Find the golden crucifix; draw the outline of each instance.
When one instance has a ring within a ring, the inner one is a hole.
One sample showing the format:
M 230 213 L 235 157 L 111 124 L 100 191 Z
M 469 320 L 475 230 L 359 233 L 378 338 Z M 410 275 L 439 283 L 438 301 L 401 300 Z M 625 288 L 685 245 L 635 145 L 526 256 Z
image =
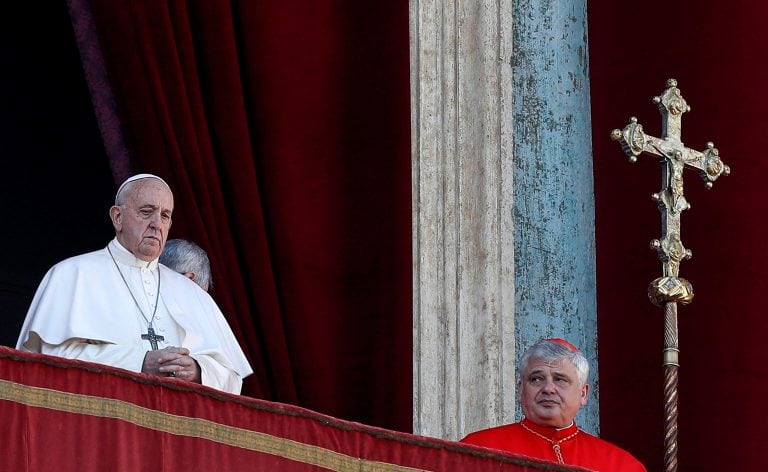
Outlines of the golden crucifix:
M 646 153 L 659 157 L 662 167 L 662 190 L 652 195 L 661 213 L 662 236 L 660 240 L 652 240 L 651 245 L 657 252 L 663 266 L 663 276 L 654 280 L 648 288 L 648 296 L 653 303 L 664 308 L 664 336 L 665 346 L 663 351 L 665 411 L 665 471 L 670 472 L 677 471 L 677 415 L 679 353 L 678 344 L 677 303 L 688 304 L 694 299 L 692 285 L 685 279 L 678 277 L 681 260 L 692 258 L 692 253 L 682 245 L 680 214 L 691 207 L 683 193 L 683 170 L 687 167 L 698 170 L 707 188 L 711 188 L 715 180 L 721 175 L 729 175 L 730 169 L 721 160 L 713 143 L 707 143 L 707 149 L 701 152 L 685 147 L 681 140 L 681 116 L 690 109 L 677 87 L 677 80 L 669 79 L 662 95 L 653 99 L 662 115 L 662 139 L 646 135 L 634 116 L 623 130 L 613 129 L 611 139 L 620 142 L 630 161 L 635 163 L 639 154 Z

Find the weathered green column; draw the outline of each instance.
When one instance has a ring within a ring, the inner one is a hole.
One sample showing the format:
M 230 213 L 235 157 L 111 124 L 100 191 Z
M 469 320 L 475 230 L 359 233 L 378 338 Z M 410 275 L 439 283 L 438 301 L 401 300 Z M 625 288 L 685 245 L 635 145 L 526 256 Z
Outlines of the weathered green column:
M 515 284 L 515 342 L 520 350 L 540 337 L 554 335 L 566 338 L 581 349 L 591 361 L 593 394 L 587 407 L 576 421 L 594 432 L 597 426 L 596 343 L 597 337 L 595 283 L 594 207 L 587 39 L 586 0 L 515 0 L 513 15 L 515 48 L 511 59 L 514 95 L 513 137 Z
M 594 233 L 585 0 L 557 0 L 547 1 L 411 0 L 411 50 L 413 161 L 414 322 L 414 429 L 415 433 L 457 440 L 473 430 L 517 420 L 515 364 L 523 349 L 542 336 L 563 336 L 581 347 L 595 366 L 596 323 L 595 317 Z M 577 421 L 591 431 L 595 431 L 597 397 L 592 395 L 590 408 Z

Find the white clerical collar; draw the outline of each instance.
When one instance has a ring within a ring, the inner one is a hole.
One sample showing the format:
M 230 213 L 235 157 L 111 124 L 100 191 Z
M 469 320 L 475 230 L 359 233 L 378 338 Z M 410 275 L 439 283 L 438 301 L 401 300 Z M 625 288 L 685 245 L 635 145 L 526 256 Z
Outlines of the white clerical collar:
M 573 421 L 567 426 L 559 428 L 554 428 L 558 431 L 560 431 L 573 427 L 575 423 Z
M 112 254 L 115 259 L 116 260 L 123 264 L 139 268 L 144 268 L 152 270 L 157 269 L 159 258 L 153 260 L 148 262 L 135 257 L 136 256 L 123 247 L 116 238 L 109 242 L 109 246 L 113 249 Z

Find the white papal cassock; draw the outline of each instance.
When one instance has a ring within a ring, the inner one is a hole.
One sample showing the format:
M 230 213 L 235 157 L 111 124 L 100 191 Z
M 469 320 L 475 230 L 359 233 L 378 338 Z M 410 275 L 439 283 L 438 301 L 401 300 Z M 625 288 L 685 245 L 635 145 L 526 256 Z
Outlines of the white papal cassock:
M 158 347 L 175 346 L 186 347 L 200 366 L 203 385 L 233 393 L 240 393 L 243 379 L 253 371 L 223 315 L 211 297 L 194 282 L 157 262 L 142 261 L 125 249 L 114 238 L 105 249 L 67 259 L 53 266 L 48 272 L 38 288 L 26 317 L 17 345 L 19 349 L 100 363 L 140 372 L 146 352 L 151 349 L 150 342 L 140 336 L 147 333 L 147 324 L 154 313 L 154 330 L 165 338 Z M 158 279 L 160 291 L 157 297 Z

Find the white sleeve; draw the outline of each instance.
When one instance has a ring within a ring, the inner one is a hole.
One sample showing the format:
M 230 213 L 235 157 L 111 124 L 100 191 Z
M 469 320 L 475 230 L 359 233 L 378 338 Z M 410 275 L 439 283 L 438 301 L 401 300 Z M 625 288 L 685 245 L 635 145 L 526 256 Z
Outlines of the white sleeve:
M 233 370 L 223 365 L 210 356 L 203 354 L 196 354 L 191 356 L 199 363 L 201 371 L 201 381 L 203 385 L 234 394 L 240 394 L 242 386 L 242 378 Z
M 61 357 L 103 364 L 141 373 L 146 351 L 136 347 L 119 345 L 76 338 L 72 338 L 58 345 L 49 344 L 41 339 L 40 344 L 42 353 Z

